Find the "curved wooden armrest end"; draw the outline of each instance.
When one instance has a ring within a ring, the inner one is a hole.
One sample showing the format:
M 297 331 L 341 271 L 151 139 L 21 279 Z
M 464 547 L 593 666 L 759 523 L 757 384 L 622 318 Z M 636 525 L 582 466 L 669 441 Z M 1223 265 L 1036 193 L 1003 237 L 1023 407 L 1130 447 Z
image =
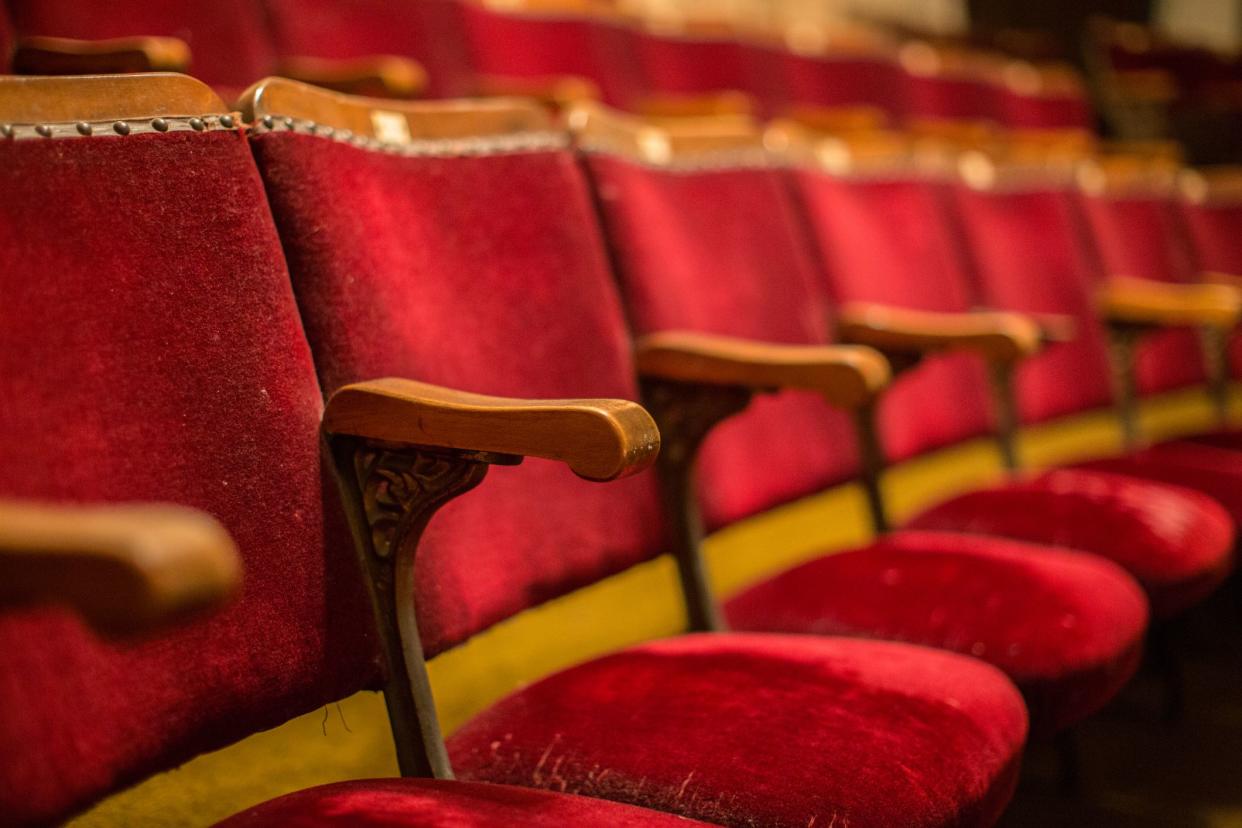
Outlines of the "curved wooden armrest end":
M 1202 326 L 1230 328 L 1242 321 L 1242 291 L 1237 286 L 1215 283 L 1168 283 L 1125 277 L 1118 277 L 1110 280 L 1099 292 L 1099 308 L 1106 320 L 1115 323 L 1161 327 Z
M 867 303 L 852 303 L 844 306 L 838 317 L 838 334 L 846 340 L 872 346 L 883 352 L 924 354 L 950 350 L 973 351 L 991 362 L 1006 363 L 1015 362 L 1038 352 L 1042 346 L 1044 334 L 1038 321 L 1017 313 L 990 311 L 951 313 L 927 312 Z
M 565 462 L 579 477 L 604 482 L 636 473 L 650 466 L 658 454 L 660 439 L 656 425 L 644 408 L 635 402 L 613 399 L 536 400 L 505 398 L 464 392 L 400 378 L 385 378 L 344 386 L 330 397 L 322 426 L 328 434 L 353 436 L 371 440 L 462 451 L 537 457 Z
M 55 505 L 0 501 L 0 604 L 59 603 L 73 607 L 95 628 L 110 635 L 152 629 L 223 601 L 238 588 L 241 575 L 240 561 L 232 538 L 216 520 L 197 510 L 168 504 Z
M 873 400 L 891 381 L 891 371 L 886 358 L 871 348 L 852 345 L 793 345 L 775 344 L 695 332 L 669 331 L 641 336 L 636 345 L 636 358 L 639 372 L 645 377 L 691 383 L 737 386 L 754 390 L 797 389 L 819 391 L 839 406 L 856 407 Z
M 189 45 L 179 38 L 145 36 L 90 40 L 58 37 L 26 36 L 18 39 L 12 58 L 13 71 L 18 74 L 35 75 L 82 75 L 157 72 L 185 72 L 190 68 L 191 56 Z

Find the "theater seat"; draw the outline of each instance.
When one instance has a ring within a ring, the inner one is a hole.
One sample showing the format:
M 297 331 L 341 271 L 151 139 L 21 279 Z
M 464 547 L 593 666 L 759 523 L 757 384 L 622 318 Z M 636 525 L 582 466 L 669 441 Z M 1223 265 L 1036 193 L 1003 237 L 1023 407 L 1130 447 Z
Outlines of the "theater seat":
M 1022 689 L 1031 717 L 1031 732 L 1050 733 L 1083 719 L 1107 702 L 1132 674 L 1140 656 L 1147 619 L 1147 603 L 1139 587 L 1116 565 L 1091 555 L 1037 545 L 961 534 L 910 531 L 888 534 L 869 546 L 820 557 L 743 591 L 725 605 L 730 624 L 745 630 L 876 637 L 936 647 L 982 658 L 1004 670 Z
M 1153 483 L 1149 480 L 1094 470 L 1059 469 L 1002 487 L 968 492 L 933 506 L 904 524 L 911 529 L 978 533 L 1089 551 L 1117 562 L 1138 579 L 1146 589 L 1156 616 L 1175 615 L 1208 595 L 1227 575 L 1232 565 L 1233 525 L 1228 513 L 1212 498 L 1187 488 Z
M 459 778 L 532 785 L 689 813 L 723 824 L 879 826 L 978 825 L 994 822 L 1016 779 L 1022 722 L 1014 694 L 997 670 L 979 661 L 892 643 L 793 636 L 697 634 L 643 645 L 561 672 L 514 694 L 473 720 L 448 741 Z M 797 732 L 797 742 L 773 738 L 773 734 Z
M 219 824 L 219 828 L 323 828 L 330 825 L 352 828 L 409 828 L 431 826 L 462 828 L 504 825 L 523 826 L 609 825 L 617 828 L 695 826 L 703 823 L 601 800 L 498 785 L 423 779 L 372 779 L 329 784 L 288 794 L 236 815 Z

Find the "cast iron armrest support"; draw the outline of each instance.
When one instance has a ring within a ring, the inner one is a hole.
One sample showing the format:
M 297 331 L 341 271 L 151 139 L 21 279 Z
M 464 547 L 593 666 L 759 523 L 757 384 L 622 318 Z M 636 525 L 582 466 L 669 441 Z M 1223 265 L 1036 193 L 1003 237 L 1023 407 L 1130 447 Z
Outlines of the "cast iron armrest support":
M 0 606 L 35 603 L 68 604 L 96 629 L 106 634 L 125 634 L 150 629 L 224 601 L 240 584 L 241 566 L 232 539 L 218 522 L 197 510 L 172 505 L 130 504 L 79 506 L 0 501 Z
M 537 400 L 503 398 L 458 391 L 406 379 L 386 378 L 345 386 L 331 396 L 324 418 L 324 430 L 331 435 L 349 435 L 375 441 L 467 452 L 483 452 L 514 456 L 532 456 L 564 462 L 579 476 L 593 481 L 607 481 L 642 471 L 654 461 L 661 441 L 652 417 L 637 403 L 615 399 Z
M 1012 363 L 1037 353 L 1045 340 L 1045 329 L 1037 320 L 1022 314 L 997 311 L 950 313 L 921 311 L 869 303 L 851 303 L 844 306 L 838 318 L 838 333 L 847 341 L 871 346 L 884 353 L 919 356 L 943 351 L 971 351 L 991 362 Z
M 30 75 L 72 75 L 150 72 L 187 72 L 191 61 L 190 47 L 179 38 L 146 36 L 91 40 L 56 37 L 27 36 L 18 39 L 12 61 L 14 73 Z
M 657 467 L 668 533 L 666 544 L 677 562 L 691 629 L 716 630 L 725 628 L 699 553 L 703 532 L 694 483 L 693 466 L 702 442 L 718 423 L 746 408 L 754 392 L 794 389 L 818 392 L 835 405 L 850 409 L 856 421 L 862 444 L 866 490 L 877 526 L 884 524 L 878 484 L 882 458 L 873 428 L 872 405 L 892 376 L 885 357 L 865 346 L 779 345 L 695 332 L 669 331 L 642 336 L 636 344 L 636 361 L 642 383 L 644 400 L 659 426 L 664 445 Z
M 606 399 L 552 400 L 510 399 L 463 392 L 409 380 L 386 378 L 348 385 L 336 391 L 328 401 L 322 425 L 376 617 L 377 630 L 388 667 L 385 695 L 402 775 L 452 778 L 453 774 L 437 718 L 415 612 L 415 561 L 422 532 L 440 507 L 480 484 L 491 465 L 515 465 L 528 456 L 564 462 L 577 476 L 602 482 L 641 472 L 656 460 L 661 438 L 651 417 L 638 403 Z
M 1242 289 L 1233 285 L 1210 282 L 1184 284 L 1120 277 L 1110 280 L 1099 292 L 1097 298 L 1100 313 L 1108 330 L 1114 370 L 1115 394 L 1125 442 L 1128 447 L 1136 447 L 1140 440 L 1137 403 L 1136 350 L 1144 335 L 1168 328 L 1197 328 L 1204 340 L 1204 356 L 1211 394 L 1221 422 L 1227 420 L 1228 380 L 1227 340 L 1229 331 L 1242 321 Z
M 294 80 L 348 94 L 397 99 L 407 99 L 419 96 L 426 87 L 428 79 L 425 69 L 416 60 L 394 55 L 376 55 L 347 59 L 333 59 L 298 56 L 282 57 L 276 74 Z
M 832 404 L 848 409 L 870 403 L 889 383 L 891 374 L 887 360 L 873 349 L 855 345 L 784 345 L 692 332 L 669 331 L 643 336 L 636 343 L 636 359 L 639 372 L 644 378 L 677 382 L 738 387 L 752 391 L 787 389 L 813 390 L 822 393 Z

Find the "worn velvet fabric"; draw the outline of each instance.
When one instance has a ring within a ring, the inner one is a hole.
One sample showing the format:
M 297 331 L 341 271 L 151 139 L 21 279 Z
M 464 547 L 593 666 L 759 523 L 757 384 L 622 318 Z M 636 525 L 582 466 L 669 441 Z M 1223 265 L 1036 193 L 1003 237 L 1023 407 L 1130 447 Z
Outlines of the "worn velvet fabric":
M 237 542 L 245 568 L 243 594 L 220 612 L 153 640 L 101 642 L 70 614 L 54 607 L 12 612 L 0 619 L 0 809 L 5 822 L 52 821 L 116 788 L 378 682 L 370 614 L 348 535 L 335 508 L 335 490 L 321 475 L 318 428 L 322 402 L 274 227 L 245 140 L 235 132 L 186 133 L 0 142 L 0 313 L 0 496 L 54 502 L 160 501 L 194 506 L 219 518 Z
M 599 397 L 637 399 L 628 340 L 587 195 L 573 157 L 562 151 L 474 157 L 405 157 L 361 150 L 329 139 L 283 133 L 258 136 L 253 142 L 284 244 L 322 384 L 328 392 L 348 382 L 384 376 L 405 377 L 475 392 L 534 398 Z M 425 649 L 432 655 L 515 613 L 644 560 L 660 551 L 658 508 L 652 472 L 603 486 L 578 479 L 562 464 L 531 459 L 518 467 L 493 467 L 484 485 L 440 510 L 419 547 L 416 606 Z
M 1074 724 L 1106 703 L 1133 673 L 1140 655 L 1148 617 L 1147 602 L 1139 585 L 1118 566 L 1093 555 L 1051 547 L 964 534 L 904 531 L 892 533 L 866 547 L 822 556 L 740 593 L 726 604 L 727 617 L 733 629 L 881 638 L 952 650 L 984 660 L 1002 669 L 1022 690 L 1030 713 L 1032 732 L 1046 734 Z
M 1099 196 L 1086 196 L 1082 201 L 1091 235 L 1107 275 L 1146 279 L 1176 283 L 1193 281 L 1196 276 L 1185 230 L 1173 205 L 1168 199 L 1155 196 Z M 1140 393 L 1154 393 L 1201 383 L 1206 379 L 1204 355 L 1197 330 L 1166 330 L 1143 338 L 1137 354 L 1137 376 Z
M 93 39 L 135 36 L 167 36 L 179 38 L 189 45 L 192 55 L 191 74 L 225 93 L 237 92 L 274 71 L 275 57 L 260 5 L 252 0 L 214 0 L 210 3 L 157 0 L 111 0 L 105 3 L 85 2 L 78 0 L 7 0 L 18 34 Z
M 671 330 L 692 330 L 788 344 L 822 344 L 828 342 L 828 309 L 822 285 L 779 172 L 769 169 L 739 169 L 675 172 L 645 167 L 608 154 L 586 156 L 632 324 L 637 334 Z M 708 527 L 721 526 L 855 476 L 858 464 L 855 435 L 847 416 L 810 391 L 759 396 L 746 411 L 724 422 L 710 434 L 699 455 L 700 500 Z
M 1230 570 L 1235 532 L 1229 513 L 1216 501 L 1192 489 L 1152 481 L 1107 472 L 1107 464 L 1094 471 L 1062 469 L 988 489 L 966 493 L 931 507 L 906 523 L 908 529 L 975 533 L 1088 551 L 1116 562 L 1137 578 L 1147 590 L 1155 615 L 1172 616 L 1206 596 Z M 1133 465 L 1127 460 L 1118 462 L 1119 469 L 1130 470 Z
M 449 740 L 451 758 L 461 779 L 514 783 L 650 806 L 719 824 L 791 826 L 848 824 L 854 828 L 993 825 L 1014 784 L 1027 719 L 1018 693 L 996 668 L 961 656 L 894 643 L 796 636 L 723 635 L 699 634 L 634 647 L 554 675 L 508 697 L 466 725 Z
M 960 313 L 969 311 L 972 305 L 960 242 L 948 220 L 942 192 L 929 180 L 908 177 L 860 178 L 839 177 L 812 170 L 798 170 L 793 181 L 824 265 L 829 291 L 837 305 L 848 302 L 866 302 L 938 312 Z M 898 376 L 881 401 L 877 419 L 886 455 L 893 462 L 991 432 L 991 404 L 984 364 L 977 355 L 949 354 L 926 358 L 917 367 Z
M 426 828 L 492 828 L 498 826 L 549 828 L 578 825 L 617 826 L 621 828 L 689 828 L 703 824 L 672 815 L 601 800 L 512 786 L 408 778 L 363 780 L 342 782 L 299 791 L 256 806 L 218 824 L 218 828 Z
M 583 77 L 597 84 L 607 104 L 624 107 L 633 104 L 641 95 L 641 73 L 634 42 L 637 36 L 629 27 L 586 17 L 528 16 L 490 9 L 480 4 L 467 3 L 463 5 L 475 70 L 480 74 L 506 78 L 551 78 L 561 76 Z
M 456 0 L 264 0 L 275 48 L 280 57 L 314 57 L 342 59 L 388 54 L 415 59 L 428 71 L 427 94 L 432 97 L 464 96 L 475 92 L 462 5 Z

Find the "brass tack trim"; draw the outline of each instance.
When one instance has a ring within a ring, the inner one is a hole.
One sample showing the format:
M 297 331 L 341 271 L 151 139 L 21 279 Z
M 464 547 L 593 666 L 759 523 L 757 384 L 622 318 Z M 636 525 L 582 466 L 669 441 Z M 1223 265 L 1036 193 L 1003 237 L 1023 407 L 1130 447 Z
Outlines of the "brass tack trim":
M 191 131 L 199 132 L 220 128 L 231 129 L 236 120 L 231 115 L 205 115 L 190 117 L 158 117 L 149 119 L 87 121 L 29 124 L 0 124 L 0 136 L 7 139 L 22 140 L 40 138 L 75 138 L 127 136 L 133 134 Z

